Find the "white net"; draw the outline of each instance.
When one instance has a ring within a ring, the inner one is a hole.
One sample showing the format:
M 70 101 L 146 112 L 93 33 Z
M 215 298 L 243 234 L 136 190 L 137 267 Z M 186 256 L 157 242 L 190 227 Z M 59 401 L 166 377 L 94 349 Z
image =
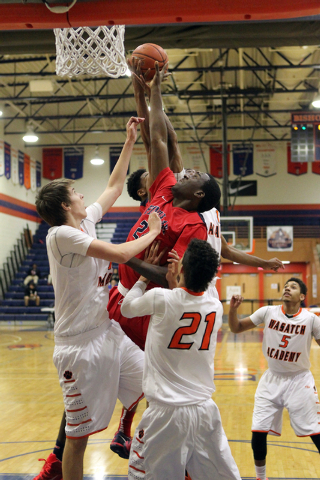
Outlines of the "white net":
M 115 25 L 111 27 L 101 26 L 94 29 L 87 27 L 54 29 L 56 41 L 56 74 L 59 76 L 69 76 L 69 77 L 86 74 L 93 75 L 106 75 L 115 78 L 125 74 L 127 68 L 124 45 L 124 41 L 125 25 Z

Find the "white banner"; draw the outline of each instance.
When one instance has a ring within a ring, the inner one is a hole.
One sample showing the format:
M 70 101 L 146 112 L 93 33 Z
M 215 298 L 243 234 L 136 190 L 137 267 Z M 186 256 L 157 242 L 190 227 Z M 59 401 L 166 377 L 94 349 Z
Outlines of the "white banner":
M 0 140 L 0 176 L 3 176 L 5 171 L 4 160 L 4 141 L 2 140 Z
M 186 151 L 188 158 L 186 162 L 184 160 L 184 167 L 194 169 L 200 171 L 210 171 L 210 153 L 208 145 L 202 145 L 202 150 L 196 145 L 186 145 Z M 205 163 L 204 161 L 205 158 Z
M 16 148 L 11 147 L 11 175 L 12 183 L 16 185 L 17 184 L 19 183 L 18 161 L 18 150 L 14 149 Z
M 263 143 L 255 144 L 254 157 L 255 173 L 260 176 L 267 177 L 273 176 L 277 173 L 276 154 L 276 150 L 275 146 L 271 144 L 266 142 L 267 143 Z
M 145 145 L 136 145 L 133 147 L 133 151 L 131 156 L 130 165 L 130 173 L 132 173 L 137 170 L 139 169 L 143 169 L 148 170 L 148 164 L 146 150 L 144 146 Z
M 267 226 L 267 251 L 293 251 L 293 226 L 281 226 L 283 227 L 275 226 Z
M 31 191 L 36 191 L 36 161 L 32 159 L 30 159 L 30 175 L 31 187 Z

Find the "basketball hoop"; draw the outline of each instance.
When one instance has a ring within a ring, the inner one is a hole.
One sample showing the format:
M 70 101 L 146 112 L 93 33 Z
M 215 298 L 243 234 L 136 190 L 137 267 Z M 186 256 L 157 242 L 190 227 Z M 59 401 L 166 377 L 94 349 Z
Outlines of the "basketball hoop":
M 54 29 L 56 41 L 56 74 L 59 76 L 69 76 L 69 77 L 86 74 L 95 76 L 100 75 L 105 75 L 116 78 L 125 74 L 127 67 L 124 45 L 124 41 L 125 25 L 115 25 L 110 27 L 104 26 L 98 27 L 94 30 L 88 27 L 68 28 L 64 28 Z

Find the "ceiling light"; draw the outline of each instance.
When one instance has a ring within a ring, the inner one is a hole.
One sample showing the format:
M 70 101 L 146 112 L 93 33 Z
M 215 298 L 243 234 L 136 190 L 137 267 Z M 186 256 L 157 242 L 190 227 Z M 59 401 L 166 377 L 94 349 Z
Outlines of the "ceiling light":
M 312 102 L 312 106 L 315 108 L 320 108 L 320 94 L 318 93 Z
M 284 264 L 289 264 L 292 262 L 288 261 L 285 261 L 285 260 L 281 262 Z
M 104 162 L 104 160 L 100 157 L 99 152 L 99 148 L 97 145 L 94 156 L 90 161 L 91 164 L 96 165 L 102 165 Z
M 28 124 L 27 127 L 27 131 L 25 135 L 23 137 L 24 142 L 29 143 L 33 143 L 38 141 L 39 137 L 35 134 L 34 129 L 34 127 L 30 124 Z

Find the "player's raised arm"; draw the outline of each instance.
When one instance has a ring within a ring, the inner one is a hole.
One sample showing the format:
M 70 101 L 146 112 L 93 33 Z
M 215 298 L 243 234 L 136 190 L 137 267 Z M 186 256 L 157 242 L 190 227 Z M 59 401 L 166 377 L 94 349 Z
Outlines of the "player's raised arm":
M 95 258 L 99 258 L 119 263 L 124 263 L 147 248 L 153 241 L 161 231 L 161 221 L 159 216 L 154 212 L 150 214 L 148 223 L 149 225 L 149 232 L 136 240 L 116 245 L 99 240 L 93 240 L 90 245 L 87 251 L 87 255 Z
M 225 238 L 221 235 L 221 256 L 231 261 L 250 266 L 259 267 L 268 270 L 278 271 L 278 269 L 283 269 L 285 268 L 283 264 L 279 259 L 275 258 L 269 260 L 265 260 L 261 258 L 245 253 L 227 244 Z
M 244 318 L 239 320 L 237 310 L 243 301 L 243 297 L 239 295 L 233 295 L 230 301 L 230 307 L 228 321 L 231 332 L 236 333 L 240 333 L 253 328 L 256 326 L 249 317 Z
M 104 215 L 114 203 L 121 194 L 122 192 L 127 173 L 129 163 L 132 153 L 133 147 L 137 138 L 137 131 L 138 125 L 144 121 L 144 119 L 139 117 L 131 117 L 126 126 L 127 132 L 127 137 L 119 158 L 110 177 L 106 188 L 102 195 L 98 198 L 97 202 L 102 206 L 102 215 Z

